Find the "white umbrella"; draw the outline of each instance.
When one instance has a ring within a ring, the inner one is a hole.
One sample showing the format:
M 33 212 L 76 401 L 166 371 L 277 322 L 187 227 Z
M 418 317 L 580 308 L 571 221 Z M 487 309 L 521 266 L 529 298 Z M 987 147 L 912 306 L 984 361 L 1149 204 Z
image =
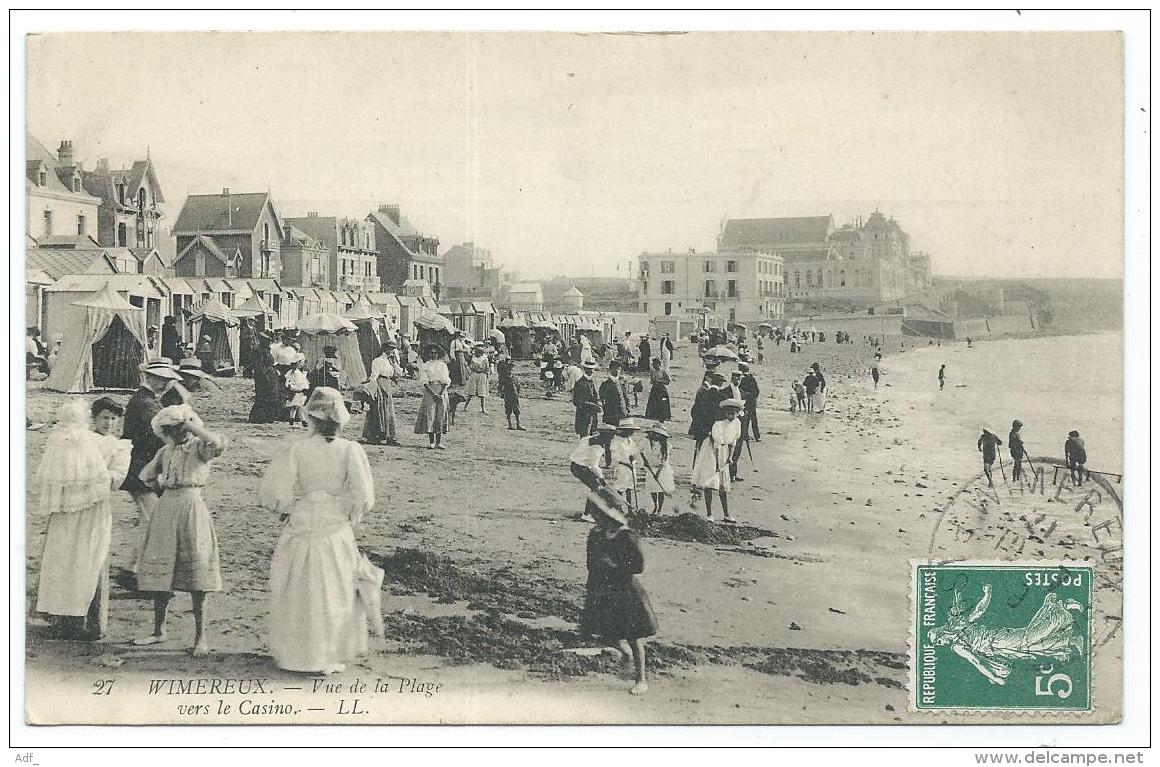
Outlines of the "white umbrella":
M 736 360 L 738 359 L 738 355 L 731 349 L 723 345 L 718 345 L 707 351 L 705 355 L 707 357 L 713 357 Z
M 488 336 L 502 343 L 506 342 L 506 338 L 502 331 L 497 329 L 493 329 Z

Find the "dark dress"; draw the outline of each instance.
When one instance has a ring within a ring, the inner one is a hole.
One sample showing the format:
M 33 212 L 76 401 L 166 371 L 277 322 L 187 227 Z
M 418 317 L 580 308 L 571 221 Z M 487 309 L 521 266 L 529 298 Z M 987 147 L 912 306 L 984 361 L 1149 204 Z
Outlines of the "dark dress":
M 161 352 L 163 356 L 175 362 L 179 361 L 182 356 L 181 346 L 182 346 L 180 335 L 174 323 L 163 325 L 161 333 Z
M 282 420 L 283 401 L 281 395 L 280 376 L 274 365 L 268 345 L 264 345 L 256 351 L 253 364 L 254 400 L 249 416 L 250 423 L 273 423 Z
M 132 441 L 132 447 L 128 472 L 120 488 L 135 496 L 155 491 L 139 479 L 139 472 L 151 462 L 163 443 L 152 429 L 152 420 L 162 407 L 154 391 L 141 385 L 127 403 L 124 416 L 123 438 Z
M 670 378 L 663 373 L 659 375 L 654 374 L 646 406 L 645 417 L 662 422 L 671 420 L 671 409 L 669 393 L 666 385 Z
M 639 372 L 649 372 L 651 363 L 651 345 L 648 339 L 642 339 L 639 346 L 639 353 L 638 368 Z
M 591 635 L 600 636 L 607 640 L 635 639 L 656 635 L 658 625 L 648 597 L 637 576 L 643 571 L 644 561 L 638 535 L 623 527 L 610 540 L 601 527 L 595 527 L 589 534 L 587 542 L 587 559 L 588 577 L 584 610 L 582 618 L 582 630 Z

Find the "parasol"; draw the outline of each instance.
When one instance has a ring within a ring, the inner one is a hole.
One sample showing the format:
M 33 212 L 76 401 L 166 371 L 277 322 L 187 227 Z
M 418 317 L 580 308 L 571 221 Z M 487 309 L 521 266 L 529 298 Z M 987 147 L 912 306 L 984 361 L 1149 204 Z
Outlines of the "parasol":
M 724 359 L 738 360 L 738 355 L 733 350 L 723 345 L 718 345 L 707 351 L 704 356 L 709 357 L 714 357 Z

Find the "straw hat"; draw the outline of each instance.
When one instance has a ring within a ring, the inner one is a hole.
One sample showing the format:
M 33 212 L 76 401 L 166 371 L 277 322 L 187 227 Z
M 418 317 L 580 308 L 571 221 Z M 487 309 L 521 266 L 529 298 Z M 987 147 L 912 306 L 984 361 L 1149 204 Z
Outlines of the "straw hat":
M 601 486 L 590 497 L 592 504 L 588 507 L 596 513 L 614 521 L 621 525 L 627 525 L 627 517 L 621 509 L 622 499 L 610 488 Z
M 639 431 L 640 429 L 634 418 L 628 417 L 620 420 L 616 426 L 616 431 Z
M 739 411 L 744 408 L 742 401 L 734 398 L 727 398 L 721 402 L 719 406 L 721 410 L 731 409 L 735 409 Z
M 646 429 L 646 434 L 653 436 L 657 436 L 667 439 L 671 436 L 669 434 L 662 424 L 658 423 L 651 426 Z
M 597 431 L 599 432 L 608 433 L 613 432 L 617 429 L 614 425 L 606 423 L 600 423 L 597 427 Z
M 181 376 L 192 376 L 209 380 L 213 378 L 210 374 L 204 372 L 194 360 L 184 361 L 179 366 L 178 371 Z
M 201 420 L 189 404 L 180 404 L 163 407 L 151 421 L 151 428 L 158 437 L 163 437 L 163 430 L 168 427 L 192 425 L 200 429 L 203 425 Z
M 146 362 L 140 368 L 140 372 L 165 379 L 181 381 L 181 377 L 173 366 L 172 361 L 167 358 L 160 358 Z
M 1078 438 L 1080 435 L 1078 431 L 1074 430 L 1068 432 L 1068 437 L 1074 438 Z
M 312 393 L 304 408 L 305 414 L 314 418 L 335 423 L 341 427 L 349 421 L 351 416 L 347 410 L 341 395 L 337 390 L 329 387 L 318 387 Z
M 594 370 L 597 366 L 595 362 L 591 360 L 587 360 L 582 363 L 581 367 L 589 371 Z

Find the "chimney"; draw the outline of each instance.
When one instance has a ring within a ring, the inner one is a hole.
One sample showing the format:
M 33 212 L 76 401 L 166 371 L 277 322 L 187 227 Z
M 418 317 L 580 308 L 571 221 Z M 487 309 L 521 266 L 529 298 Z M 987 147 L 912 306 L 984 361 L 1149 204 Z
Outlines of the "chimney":
M 222 190 L 222 196 L 230 196 L 230 191 L 229 187 L 224 187 Z
M 398 227 L 400 220 L 400 208 L 398 205 L 384 204 L 380 204 L 378 209 L 380 213 L 387 215 Z
M 317 211 L 308 211 L 307 214 L 307 218 L 314 218 L 318 217 L 318 215 Z
M 70 166 L 74 165 L 73 145 L 71 140 L 62 140 L 58 149 L 58 158 L 60 166 Z
M 96 172 L 100 174 L 108 174 L 109 170 L 109 163 L 108 158 L 99 158 L 96 168 Z

